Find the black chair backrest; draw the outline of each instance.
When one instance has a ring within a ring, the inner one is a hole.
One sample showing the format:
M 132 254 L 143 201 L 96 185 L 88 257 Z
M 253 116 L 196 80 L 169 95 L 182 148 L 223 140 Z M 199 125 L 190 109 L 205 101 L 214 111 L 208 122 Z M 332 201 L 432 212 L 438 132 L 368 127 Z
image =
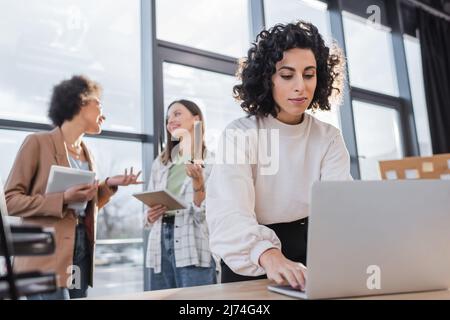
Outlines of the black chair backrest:
M 9 226 L 6 220 L 8 213 L 6 203 L 4 190 L 3 185 L 1 178 L 0 179 L 0 241 L 0 245 L 4 254 L 5 261 L 6 265 L 6 272 L 7 270 L 6 281 L 8 282 L 10 294 L 10 298 L 14 300 L 18 300 L 18 296 L 17 289 L 15 283 L 15 279 L 12 266 L 12 261 L 11 257 L 13 252 L 12 247 L 11 234 Z

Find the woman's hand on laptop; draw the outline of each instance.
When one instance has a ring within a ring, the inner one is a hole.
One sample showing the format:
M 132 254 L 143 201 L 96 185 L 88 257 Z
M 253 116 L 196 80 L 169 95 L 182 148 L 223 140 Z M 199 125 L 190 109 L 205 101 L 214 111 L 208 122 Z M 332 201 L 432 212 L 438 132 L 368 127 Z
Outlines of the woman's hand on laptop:
M 153 223 L 159 219 L 167 210 L 167 209 L 165 206 L 161 205 L 157 205 L 150 207 L 147 211 L 147 220 L 149 223 Z
M 279 249 L 275 248 L 267 249 L 260 257 L 259 260 L 260 265 L 265 269 L 268 279 L 273 281 L 280 285 L 286 285 L 288 284 L 292 287 L 304 291 L 306 284 L 306 268 L 303 264 L 291 261 L 285 257 Z

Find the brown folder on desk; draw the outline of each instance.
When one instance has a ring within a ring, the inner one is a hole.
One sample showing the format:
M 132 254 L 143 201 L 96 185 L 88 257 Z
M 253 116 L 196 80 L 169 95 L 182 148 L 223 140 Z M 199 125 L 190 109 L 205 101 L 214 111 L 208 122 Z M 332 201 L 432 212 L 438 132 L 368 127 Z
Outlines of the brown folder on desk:
M 409 179 L 435 179 L 450 180 L 450 154 L 441 154 L 428 157 L 409 157 L 397 160 L 388 160 L 379 162 L 379 167 L 382 179 L 386 180 Z

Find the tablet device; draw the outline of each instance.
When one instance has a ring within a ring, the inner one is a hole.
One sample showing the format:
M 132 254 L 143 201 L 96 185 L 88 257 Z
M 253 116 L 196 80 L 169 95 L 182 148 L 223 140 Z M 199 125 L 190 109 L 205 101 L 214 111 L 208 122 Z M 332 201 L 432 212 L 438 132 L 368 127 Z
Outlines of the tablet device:
M 166 206 L 168 211 L 177 210 L 187 209 L 188 205 L 182 200 L 178 198 L 169 191 L 167 190 L 158 190 L 156 191 L 149 191 L 138 193 L 133 194 L 133 196 L 140 200 L 145 204 L 150 207 L 158 204 Z
M 54 165 L 52 165 L 50 171 L 45 194 L 52 193 L 64 192 L 68 189 L 74 186 L 85 184 L 90 184 L 94 183 L 95 179 L 95 172 L 66 167 Z M 83 210 L 85 206 L 85 203 L 72 203 L 68 207 L 75 210 Z

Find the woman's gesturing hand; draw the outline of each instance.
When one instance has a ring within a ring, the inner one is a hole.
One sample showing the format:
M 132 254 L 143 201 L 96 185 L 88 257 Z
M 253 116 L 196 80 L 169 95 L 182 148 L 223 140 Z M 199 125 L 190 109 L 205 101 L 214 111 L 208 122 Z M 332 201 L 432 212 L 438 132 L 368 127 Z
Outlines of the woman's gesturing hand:
M 109 187 L 126 186 L 131 185 L 142 184 L 145 182 L 141 181 L 137 181 L 141 173 L 141 171 L 140 171 L 136 174 L 133 173 L 133 167 L 131 167 L 129 175 L 127 170 L 126 168 L 125 171 L 123 175 L 118 175 L 111 177 L 107 178 L 106 182 Z
M 202 165 L 198 164 L 193 164 L 189 163 L 185 165 L 186 170 L 186 174 L 190 177 L 195 181 L 198 182 L 203 183 L 203 172 Z

